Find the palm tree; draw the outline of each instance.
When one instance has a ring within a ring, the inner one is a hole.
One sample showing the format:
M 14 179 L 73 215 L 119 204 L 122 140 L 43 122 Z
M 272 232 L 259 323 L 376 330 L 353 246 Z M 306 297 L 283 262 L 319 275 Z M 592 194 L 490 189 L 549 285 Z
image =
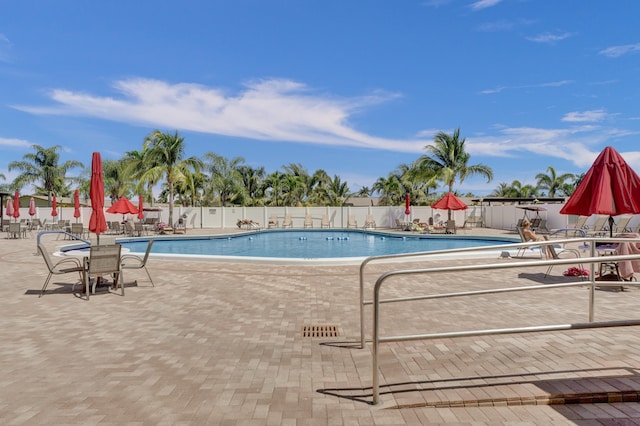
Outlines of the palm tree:
M 29 153 L 24 155 L 22 161 L 13 161 L 9 163 L 8 170 L 11 171 L 15 169 L 21 172 L 14 180 L 12 186 L 16 190 L 20 190 L 26 185 L 34 183 L 36 194 L 47 194 L 50 204 L 53 192 L 64 196 L 70 195 L 71 191 L 67 185 L 66 181 L 74 178 L 67 178 L 66 174 L 70 169 L 78 167 L 82 168 L 83 164 L 79 161 L 69 160 L 59 165 L 60 157 L 58 151 L 61 147 L 58 145 L 48 148 L 33 144 L 32 147 L 36 153 Z
M 210 175 L 209 186 L 205 192 L 214 199 L 218 198 L 221 207 L 241 197 L 243 190 L 243 182 L 239 167 L 245 160 L 241 157 L 237 157 L 229 160 L 222 156 L 209 152 L 204 155 L 207 169 Z
M 247 165 L 239 165 L 237 168 L 242 180 L 243 185 L 242 198 L 242 205 L 252 206 L 263 205 L 263 182 L 266 173 L 264 167 L 254 168 Z
M 153 167 L 146 172 L 143 177 L 149 176 L 153 177 L 161 175 L 165 178 L 168 189 L 169 217 L 169 224 L 173 225 L 174 187 L 175 183 L 184 179 L 185 172 L 195 171 L 199 171 L 203 164 L 199 158 L 195 157 L 183 158 L 185 154 L 185 149 L 184 138 L 180 136 L 177 131 L 173 134 L 165 133 L 155 130 L 148 135 L 145 139 L 144 145 L 150 149 L 149 156 L 149 160 Z
M 123 197 L 130 197 L 131 193 L 131 186 L 126 178 L 124 171 L 124 162 L 121 158 L 120 160 L 104 160 L 102 164 L 103 168 L 105 195 L 110 198 L 112 204 L 120 198 Z
M 355 196 L 360 197 L 369 197 L 372 195 L 372 191 L 369 187 L 365 186 L 362 186 L 355 194 Z
M 555 170 L 551 165 L 547 167 L 548 174 L 541 173 L 536 175 L 538 189 L 547 189 L 547 197 L 555 197 L 557 192 L 561 192 L 565 187 L 567 180 L 575 180 L 575 175 L 571 173 L 566 173 L 558 176 Z
M 512 187 L 507 183 L 505 182 L 501 182 L 496 189 L 489 194 L 489 196 L 496 197 L 512 197 L 513 191 Z
M 381 177 L 373 184 L 373 190 L 380 194 L 379 205 L 387 206 L 392 205 L 397 205 L 401 203 L 405 193 L 405 190 L 399 178 L 396 174 L 390 173 L 387 178 Z
M 148 145 L 143 144 L 143 147 L 141 151 L 134 150 L 125 152 L 124 163 L 124 173 L 129 179 L 138 182 L 134 189 L 134 191 L 144 196 L 145 201 L 149 202 L 152 207 L 153 204 L 153 187 L 159 178 L 157 172 L 155 175 L 147 173 L 149 169 L 153 169 L 156 164 L 151 164 L 152 159 L 150 155 L 150 150 Z
M 469 165 L 470 154 L 465 151 L 465 138 L 460 139 L 460 128 L 457 128 L 451 136 L 443 131 L 436 134 L 433 145 L 427 145 L 425 148 L 429 153 L 420 157 L 418 161 L 418 167 L 423 169 L 425 174 L 431 172 L 438 176 L 438 179 L 443 181 L 448 188 L 449 192 L 453 192 L 453 188 L 458 178 L 460 184 L 469 176 L 477 174 L 486 177 L 489 183 L 493 178 L 493 172 L 490 167 L 483 164 Z M 451 220 L 451 211 L 449 211 L 449 220 Z

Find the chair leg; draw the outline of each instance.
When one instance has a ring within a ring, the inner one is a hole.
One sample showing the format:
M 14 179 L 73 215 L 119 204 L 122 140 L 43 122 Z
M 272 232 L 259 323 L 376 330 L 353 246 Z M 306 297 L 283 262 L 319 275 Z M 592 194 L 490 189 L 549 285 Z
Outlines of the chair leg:
M 41 297 L 43 296 L 47 286 L 50 280 L 53 275 L 54 274 L 50 273 L 49 274 L 42 288 L 41 292 L 42 293 L 38 296 Z
M 150 274 L 146 266 L 144 268 L 153 287 L 155 287 L 155 286 L 152 279 Z

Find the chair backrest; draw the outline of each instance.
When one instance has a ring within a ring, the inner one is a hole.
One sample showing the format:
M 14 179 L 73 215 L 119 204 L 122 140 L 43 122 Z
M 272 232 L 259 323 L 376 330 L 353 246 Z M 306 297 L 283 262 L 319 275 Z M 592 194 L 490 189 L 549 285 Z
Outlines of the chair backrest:
M 84 228 L 82 223 L 72 223 L 71 226 L 71 233 L 79 235 L 83 233 L 83 230 Z
M 154 241 L 153 239 L 150 239 L 144 256 L 142 262 L 142 266 L 145 266 L 152 248 Z
M 559 259 L 558 253 L 557 252 L 553 244 L 546 245 L 547 253 L 550 254 L 553 259 Z
M 595 225 L 594 223 L 593 230 L 596 231 L 603 231 L 608 217 L 603 215 L 600 215 L 596 220 Z
M 100 245 L 90 246 L 89 263 L 87 270 L 89 275 L 106 274 L 115 273 L 120 271 L 120 263 L 121 244 L 113 244 L 111 245 Z
M 283 224 L 287 224 L 285 225 L 291 224 L 292 220 L 290 215 L 286 215 L 284 219 Z
M 45 248 L 42 244 L 38 244 L 37 247 L 38 251 L 41 255 L 42 256 L 49 271 L 49 272 L 53 272 L 54 267 L 48 253 Z
M 618 222 L 614 225 L 614 231 L 619 233 L 624 232 L 627 228 L 627 226 L 630 221 L 632 217 L 633 216 L 626 216 L 619 218 Z
M 143 229 L 143 224 L 140 222 L 134 222 L 134 230 L 137 231 L 142 231 Z
M 9 232 L 12 233 L 20 233 L 21 229 L 20 223 L 16 222 L 11 222 L 9 225 Z
M 522 227 L 518 227 L 516 228 L 521 239 L 521 242 L 527 242 L 527 240 L 524 234 L 523 229 Z
M 588 220 L 589 216 L 579 216 L 576 225 L 575 223 L 575 228 L 580 229 L 584 228 L 585 225 L 587 220 Z
M 305 224 L 311 224 L 312 222 L 312 216 L 308 214 L 305 217 Z

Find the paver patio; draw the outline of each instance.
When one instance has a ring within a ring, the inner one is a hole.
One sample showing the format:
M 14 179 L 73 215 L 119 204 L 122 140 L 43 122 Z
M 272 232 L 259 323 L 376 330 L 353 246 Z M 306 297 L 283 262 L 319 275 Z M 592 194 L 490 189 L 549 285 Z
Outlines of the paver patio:
M 47 273 L 33 238 L 18 240 L 0 239 L 0 365 L 0 423 L 4 425 L 59 424 L 213 424 L 217 425 L 432 424 L 632 424 L 640 421 L 640 344 L 637 327 L 611 328 L 414 341 L 381 345 L 381 405 L 371 406 L 372 388 L 371 346 L 359 350 L 358 266 L 300 266 L 229 263 L 151 258 L 149 265 L 156 287 L 149 287 L 143 270 L 127 272 L 127 281 L 138 279 L 138 286 L 127 286 L 125 297 L 108 293 L 93 295 L 88 303 L 71 293 L 72 276 L 54 277 L 44 298 L 37 297 Z M 524 293 L 514 293 L 383 306 L 382 330 L 394 334 L 541 324 L 583 322 L 587 320 L 588 292 L 584 287 Z M 553 277 L 544 280 L 544 267 L 464 274 L 445 274 L 429 281 L 406 277 L 396 280 L 384 290 L 387 297 L 401 296 L 429 286 L 433 290 L 480 288 L 562 281 L 562 267 L 555 267 Z M 597 291 L 596 321 L 639 317 L 640 289 L 630 288 L 625 291 Z M 303 337 L 303 325 L 332 325 L 339 331 L 337 337 Z M 389 264 L 371 266 L 367 289 L 380 273 L 390 268 Z M 49 235 L 42 239 L 51 250 L 65 242 Z

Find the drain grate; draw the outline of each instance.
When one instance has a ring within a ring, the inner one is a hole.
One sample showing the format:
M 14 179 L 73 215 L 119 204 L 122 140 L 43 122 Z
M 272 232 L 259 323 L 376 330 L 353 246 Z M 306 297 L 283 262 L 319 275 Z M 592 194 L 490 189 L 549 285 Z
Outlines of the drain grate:
M 331 325 L 306 325 L 302 327 L 302 337 L 338 337 L 338 330 L 337 326 Z

